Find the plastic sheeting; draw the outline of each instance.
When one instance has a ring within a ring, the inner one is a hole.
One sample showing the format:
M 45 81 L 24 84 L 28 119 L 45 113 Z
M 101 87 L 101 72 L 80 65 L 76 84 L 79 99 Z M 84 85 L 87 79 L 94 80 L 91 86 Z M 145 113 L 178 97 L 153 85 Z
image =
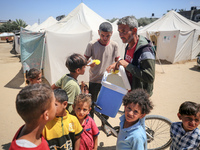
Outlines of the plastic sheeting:
M 27 71 L 25 70 L 30 70 L 30 68 L 36 68 L 40 70 L 43 66 L 44 48 L 44 33 L 40 33 L 34 32 L 29 31 L 22 28 L 21 27 L 20 35 L 20 39 L 21 57 L 21 61 L 23 68 L 24 73 Z

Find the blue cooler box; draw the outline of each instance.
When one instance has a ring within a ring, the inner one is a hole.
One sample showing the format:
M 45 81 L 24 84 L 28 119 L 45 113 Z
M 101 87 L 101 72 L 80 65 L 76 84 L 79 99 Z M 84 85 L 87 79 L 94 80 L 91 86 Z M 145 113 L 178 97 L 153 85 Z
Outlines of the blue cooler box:
M 109 73 L 105 72 L 101 83 L 102 85 L 101 89 L 98 96 L 96 104 L 102 108 L 101 110 L 95 107 L 95 110 L 101 113 L 114 118 L 116 115 L 122 103 L 123 96 L 127 93 L 127 91 L 131 88 L 124 69 L 122 66 L 120 66 L 119 71 L 120 72 L 116 74 L 112 73 Z

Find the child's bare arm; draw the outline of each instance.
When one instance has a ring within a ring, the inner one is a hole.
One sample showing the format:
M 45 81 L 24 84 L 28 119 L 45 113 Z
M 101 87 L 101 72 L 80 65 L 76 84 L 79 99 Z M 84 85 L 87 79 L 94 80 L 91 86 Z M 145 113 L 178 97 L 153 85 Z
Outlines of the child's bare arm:
M 74 150 L 79 150 L 80 144 L 80 134 L 79 136 L 75 136 L 75 146 Z
M 98 136 L 94 136 L 93 138 L 94 142 L 94 146 L 93 150 L 97 150 L 98 144 Z
M 56 89 L 60 87 L 57 87 L 54 83 L 51 87 L 52 89 Z

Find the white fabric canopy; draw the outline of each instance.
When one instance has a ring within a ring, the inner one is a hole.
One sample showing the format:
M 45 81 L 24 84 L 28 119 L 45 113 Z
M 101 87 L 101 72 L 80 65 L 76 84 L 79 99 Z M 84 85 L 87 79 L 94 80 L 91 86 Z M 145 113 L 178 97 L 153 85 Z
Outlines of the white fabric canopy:
M 37 32 L 44 32 L 45 29 L 55 24 L 56 22 L 57 24 L 57 20 L 51 16 L 52 17 L 47 18 L 44 22 L 34 28 L 31 28 L 32 31 Z
M 165 15 L 161 18 L 150 24 L 141 29 L 138 30 L 138 34 L 145 36 L 153 41 L 154 41 L 157 46 L 157 54 L 160 59 L 166 60 L 172 63 L 188 60 L 194 59 L 196 56 L 200 51 L 200 38 L 199 40 L 200 32 L 200 26 L 197 25 L 197 23 L 191 21 L 176 12 L 172 10 Z
M 97 14 L 85 5 L 82 3 L 78 6 L 70 13 L 64 18 L 55 24 L 50 27 L 46 28 L 46 50 L 45 57 L 44 76 L 49 82 L 51 84 L 55 83 L 60 77 L 69 72 L 65 65 L 66 58 L 70 55 L 74 53 L 79 53 L 83 55 L 86 49 L 87 45 L 91 40 L 99 38 L 98 32 L 99 26 L 102 22 L 108 21 Z M 116 27 L 112 27 L 114 28 L 112 39 L 119 43 L 120 49 L 118 50 L 124 52 L 124 46 L 121 41 L 118 34 Z M 78 78 L 79 81 L 83 81 L 88 82 L 89 80 L 89 66 L 87 68 L 84 75 L 80 75 Z

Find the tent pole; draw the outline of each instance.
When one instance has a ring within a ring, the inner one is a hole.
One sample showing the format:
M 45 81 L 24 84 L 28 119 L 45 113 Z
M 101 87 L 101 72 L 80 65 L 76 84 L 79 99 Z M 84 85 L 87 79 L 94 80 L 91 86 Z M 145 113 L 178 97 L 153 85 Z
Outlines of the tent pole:
M 162 63 L 161 63 L 159 58 L 158 55 L 157 53 L 156 55 L 156 51 L 154 45 L 153 45 L 153 49 L 155 53 L 155 57 L 157 58 L 162 70 L 162 73 L 165 73 L 163 67 L 162 68 Z M 148 32 L 147 34 L 151 43 L 153 44 L 152 40 L 151 41 L 150 34 Z M 157 36 L 156 37 L 157 39 Z

